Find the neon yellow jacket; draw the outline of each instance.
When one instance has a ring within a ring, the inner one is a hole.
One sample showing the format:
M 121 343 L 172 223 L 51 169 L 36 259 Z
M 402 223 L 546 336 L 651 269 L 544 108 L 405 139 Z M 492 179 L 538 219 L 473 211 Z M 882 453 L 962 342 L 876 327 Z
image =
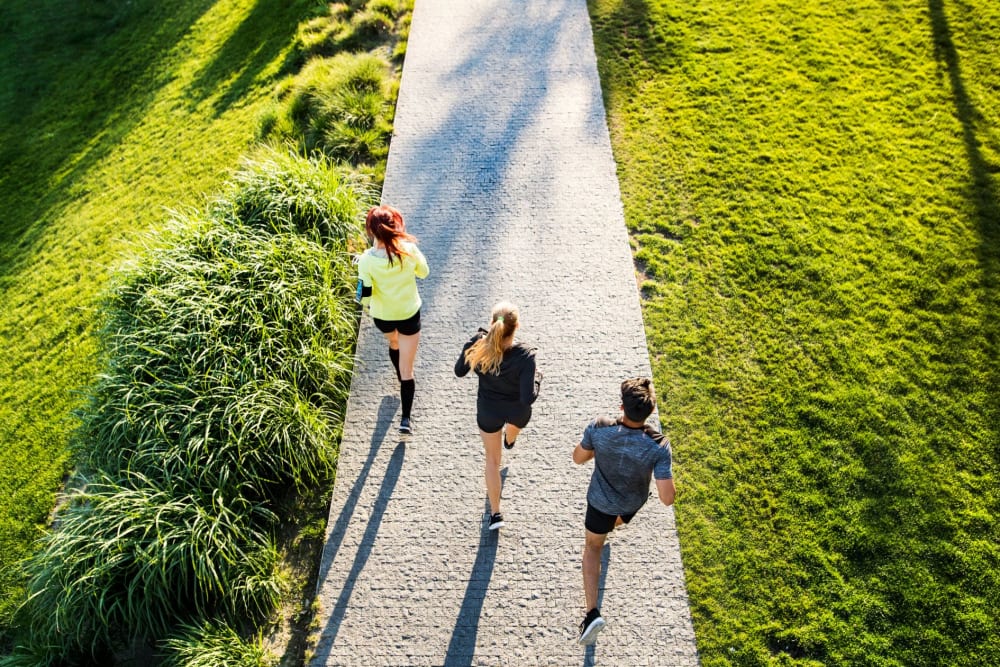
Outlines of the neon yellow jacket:
M 404 254 L 401 263 L 398 258 L 390 264 L 384 249 L 369 248 L 360 256 L 358 264 L 358 277 L 365 287 L 371 287 L 370 310 L 372 317 L 384 320 L 405 320 L 416 314 L 422 303 L 416 284 L 416 278 L 425 278 L 429 273 L 429 268 L 425 257 L 414 243 L 404 241 L 400 244 Z

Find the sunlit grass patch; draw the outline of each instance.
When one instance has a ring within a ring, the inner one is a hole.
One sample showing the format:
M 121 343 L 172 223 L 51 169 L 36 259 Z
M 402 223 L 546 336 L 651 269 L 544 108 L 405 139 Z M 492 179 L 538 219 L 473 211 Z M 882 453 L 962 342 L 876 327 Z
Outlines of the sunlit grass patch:
M 163 647 L 165 655 L 162 667 L 269 667 L 274 664 L 273 658 L 266 653 L 259 638 L 248 640 L 228 626 L 206 623 L 184 626 L 179 632 L 164 642 Z
M 939 664 L 975 666 L 1000 662 L 999 628 L 989 600 L 1000 597 L 1000 523 L 983 517 L 1000 515 L 997 326 L 1000 202 L 996 56 L 985 36 L 1000 31 L 1000 9 L 993 3 L 806 3 L 644 2 L 595 0 L 590 5 L 609 122 L 641 286 L 645 323 L 665 427 L 673 437 L 679 490 L 677 516 L 701 659 L 704 665 Z

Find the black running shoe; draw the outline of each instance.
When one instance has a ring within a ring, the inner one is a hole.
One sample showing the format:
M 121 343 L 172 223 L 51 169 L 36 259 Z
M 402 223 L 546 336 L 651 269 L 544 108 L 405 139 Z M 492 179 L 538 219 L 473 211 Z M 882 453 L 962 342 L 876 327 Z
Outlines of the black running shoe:
M 403 418 L 400 423 L 399 430 L 398 428 L 400 434 L 408 435 L 412 433 L 412 424 L 410 418 Z
M 505 429 L 503 432 L 503 447 L 508 450 L 512 449 L 515 445 L 515 441 L 508 442 Z
M 502 514 L 499 512 L 495 512 L 490 517 L 488 526 L 489 530 L 497 530 L 505 526 Z
M 599 609 L 595 608 L 589 611 L 580 626 L 580 636 L 578 642 L 583 645 L 589 645 L 594 644 L 600 631 L 604 628 L 606 624 L 605 620 L 601 617 Z

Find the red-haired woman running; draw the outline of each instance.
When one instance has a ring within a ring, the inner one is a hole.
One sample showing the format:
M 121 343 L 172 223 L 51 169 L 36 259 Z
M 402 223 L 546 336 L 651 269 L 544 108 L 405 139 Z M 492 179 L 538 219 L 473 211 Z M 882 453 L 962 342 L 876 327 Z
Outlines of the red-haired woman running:
M 411 411 L 415 392 L 414 363 L 419 342 L 421 326 L 420 317 L 421 300 L 416 284 L 416 278 L 424 278 L 430 273 L 427 261 L 417 246 L 415 238 L 406 232 L 403 215 L 396 209 L 386 204 L 369 209 L 366 219 L 366 232 L 375 244 L 360 256 L 358 267 L 359 288 L 362 301 L 370 298 L 370 310 L 375 325 L 388 341 L 390 357 L 400 383 L 401 409 L 400 433 L 407 434 L 412 433 Z

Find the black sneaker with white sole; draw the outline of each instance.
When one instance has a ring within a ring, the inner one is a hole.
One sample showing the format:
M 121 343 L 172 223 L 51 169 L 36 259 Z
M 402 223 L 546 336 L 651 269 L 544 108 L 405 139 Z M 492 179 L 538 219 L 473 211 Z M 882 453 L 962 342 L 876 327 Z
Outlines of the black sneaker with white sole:
M 402 418 L 398 429 L 400 434 L 407 435 L 411 434 L 413 430 L 413 426 L 410 418 Z
M 605 620 L 601 617 L 599 609 L 595 607 L 589 611 L 580 626 L 580 636 L 578 642 L 583 645 L 590 645 L 596 642 L 597 636 L 606 624 Z
M 507 438 L 506 432 L 504 429 L 502 436 L 502 443 L 504 448 L 508 450 L 512 449 L 515 445 L 516 441 L 508 441 Z
M 502 514 L 500 512 L 496 512 L 491 515 L 489 519 L 488 528 L 490 530 L 497 530 L 505 526 Z

